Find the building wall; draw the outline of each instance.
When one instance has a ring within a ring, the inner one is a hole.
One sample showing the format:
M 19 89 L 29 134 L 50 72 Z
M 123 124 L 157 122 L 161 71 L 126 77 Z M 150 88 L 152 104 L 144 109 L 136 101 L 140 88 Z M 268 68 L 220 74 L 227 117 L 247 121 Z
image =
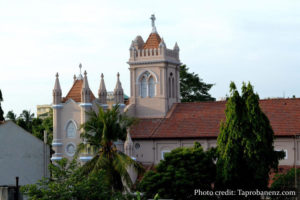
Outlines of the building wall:
M 12 122 L 8 121 L 1 125 L 0 126 L 0 185 L 15 185 L 15 177 L 19 176 L 19 185 L 34 184 L 44 176 L 49 176 L 48 170 L 49 158 L 50 160 L 49 146 L 44 144 L 43 142 L 34 136 L 24 130 Z
M 212 147 L 216 147 L 217 141 L 216 139 L 194 139 L 196 140 L 190 139 L 163 139 L 165 140 L 159 139 L 151 140 L 133 139 L 133 156 L 136 157 L 137 161 L 141 162 L 144 164 L 158 164 L 162 158 L 163 152 L 167 152 L 179 147 L 189 147 L 193 146 L 196 141 L 200 143 L 205 151 L 206 150 Z M 294 139 L 286 137 L 287 138 L 276 138 L 274 142 L 274 150 L 285 150 L 287 153 L 287 157 L 279 162 L 279 165 L 287 165 L 294 166 Z M 300 139 L 296 139 L 297 155 L 297 163 L 300 164 Z

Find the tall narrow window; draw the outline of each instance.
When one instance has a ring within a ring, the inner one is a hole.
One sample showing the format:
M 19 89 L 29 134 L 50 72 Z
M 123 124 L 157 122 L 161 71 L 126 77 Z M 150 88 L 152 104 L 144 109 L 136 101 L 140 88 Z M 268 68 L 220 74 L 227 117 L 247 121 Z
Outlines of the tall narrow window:
M 175 98 L 175 91 L 174 78 L 172 78 L 172 98 Z
M 171 89 L 172 91 L 171 84 L 171 77 L 169 77 L 169 88 L 168 86 L 169 92 L 169 99 L 171 96 Z
M 148 81 L 149 83 L 149 97 L 154 97 L 155 95 L 155 87 L 154 78 L 151 76 Z
M 75 138 L 76 136 L 76 127 L 74 123 L 75 122 L 70 121 L 67 126 L 67 130 L 66 128 L 67 134 L 67 138 Z
M 147 96 L 147 82 L 145 77 L 143 77 L 141 81 L 141 97 L 144 98 Z

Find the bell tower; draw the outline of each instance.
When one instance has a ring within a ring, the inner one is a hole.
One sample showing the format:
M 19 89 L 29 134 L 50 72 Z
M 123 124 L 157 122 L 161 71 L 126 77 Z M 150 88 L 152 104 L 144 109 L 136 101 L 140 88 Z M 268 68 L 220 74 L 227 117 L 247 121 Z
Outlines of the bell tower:
M 129 66 L 131 83 L 130 86 L 130 105 L 128 108 L 128 113 L 140 118 L 157 118 L 164 117 L 174 103 L 180 102 L 179 83 L 179 68 L 180 64 L 179 55 L 179 48 L 176 42 L 174 49 L 168 49 L 163 39 L 158 33 L 155 24 L 155 17 L 153 14 L 151 17 L 152 30 L 148 38 L 145 43 L 141 36 L 137 36 L 132 42 L 130 48 L 130 57 L 128 62 Z

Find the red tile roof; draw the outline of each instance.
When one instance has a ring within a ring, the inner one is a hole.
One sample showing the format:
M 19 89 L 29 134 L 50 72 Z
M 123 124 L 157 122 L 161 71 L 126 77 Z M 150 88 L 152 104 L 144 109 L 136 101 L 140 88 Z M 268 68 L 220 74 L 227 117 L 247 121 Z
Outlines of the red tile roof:
M 187 138 L 216 137 L 219 135 L 220 122 L 225 119 L 225 113 L 226 101 L 219 101 L 215 102 L 203 102 L 181 103 L 175 103 L 165 118 L 155 119 L 140 119 L 138 124 L 131 128 L 131 134 L 132 138 L 148 139 L 155 138 Z M 300 134 L 300 99 L 274 99 L 260 100 L 260 105 L 263 111 L 268 117 L 274 132 L 276 136 L 289 136 L 297 134 Z
M 159 35 L 160 34 L 155 33 L 151 33 L 148 38 L 145 44 L 144 45 L 143 49 L 149 49 L 158 48 L 161 41 L 161 39 Z
M 67 97 L 64 97 L 62 102 L 66 102 L 67 100 L 72 99 L 76 102 L 81 102 L 81 92 L 82 88 L 83 80 L 76 80 L 73 85 L 72 87 L 66 96 Z M 95 98 L 94 94 L 93 94 L 91 90 L 91 96 L 90 94 L 91 100 L 92 102 Z

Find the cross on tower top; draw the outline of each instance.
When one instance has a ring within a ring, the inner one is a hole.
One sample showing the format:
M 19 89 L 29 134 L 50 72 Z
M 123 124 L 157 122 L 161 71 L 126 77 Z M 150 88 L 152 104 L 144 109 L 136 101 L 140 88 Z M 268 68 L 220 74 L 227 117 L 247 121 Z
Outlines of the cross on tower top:
M 154 14 L 152 14 L 150 20 L 151 18 L 152 26 L 152 33 L 157 33 L 156 29 L 155 22 L 156 19 Z

